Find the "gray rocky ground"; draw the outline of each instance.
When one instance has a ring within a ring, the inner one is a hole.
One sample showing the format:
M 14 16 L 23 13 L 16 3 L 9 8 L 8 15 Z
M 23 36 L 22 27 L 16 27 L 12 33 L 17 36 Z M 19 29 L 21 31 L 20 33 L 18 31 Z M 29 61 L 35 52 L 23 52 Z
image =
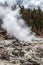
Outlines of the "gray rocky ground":
M 10 38 L 5 35 L 3 35 L 2 29 L 0 32 L 0 65 L 43 65 L 43 42 L 39 41 L 35 42 L 37 41 L 31 43 L 27 42 L 21 42 L 14 38 Z M 5 32 L 4 31 L 4 33 L 5 33 Z

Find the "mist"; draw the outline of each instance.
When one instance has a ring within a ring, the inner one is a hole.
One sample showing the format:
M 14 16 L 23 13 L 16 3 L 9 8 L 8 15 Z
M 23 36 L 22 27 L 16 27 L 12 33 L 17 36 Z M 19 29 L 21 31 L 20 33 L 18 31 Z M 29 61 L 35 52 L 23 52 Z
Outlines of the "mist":
M 10 8 L 12 7 L 2 7 L 1 5 L 0 10 L 0 14 L 1 12 L 0 17 L 2 20 L 3 21 L 2 28 L 6 30 L 8 35 L 16 37 L 18 40 L 23 41 L 31 41 L 34 37 L 34 35 L 31 30 L 31 27 L 28 27 L 25 23 L 25 22 L 21 17 L 22 15 L 20 13 L 20 8 L 18 6 L 14 11 Z M 31 33 L 32 33 L 32 34 L 31 35 Z
M 13 11 L 11 6 L 2 6 L 4 5 L 0 6 L 0 18 L 3 22 L 3 24 L 1 25 L 3 29 L 5 29 L 7 31 L 7 35 L 13 36 L 20 41 L 23 41 L 28 42 L 26 41 L 32 42 L 32 40 L 39 40 L 43 40 L 43 38 L 38 37 L 40 38 L 38 38 L 36 37 L 34 32 L 31 31 L 31 27 L 27 26 L 26 21 L 25 22 L 22 18 L 22 14 L 20 14 L 20 8 L 18 7 L 16 7 Z M 37 41 L 35 41 L 35 42 L 36 42 Z

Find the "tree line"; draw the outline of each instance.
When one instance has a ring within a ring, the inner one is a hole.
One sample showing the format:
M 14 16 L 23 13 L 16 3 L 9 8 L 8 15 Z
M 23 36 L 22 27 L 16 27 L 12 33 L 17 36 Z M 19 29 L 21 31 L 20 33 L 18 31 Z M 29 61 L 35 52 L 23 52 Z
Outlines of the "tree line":
M 29 9 L 25 9 L 22 5 L 22 7 L 20 7 L 20 13 L 22 14 L 22 18 L 25 20 L 27 25 L 32 27 L 32 29 L 31 27 L 32 31 L 37 32 L 35 33 L 40 35 L 40 33 L 43 33 L 43 12 L 40 8 L 39 6 L 36 10 L 35 7 L 33 10 L 28 8 Z

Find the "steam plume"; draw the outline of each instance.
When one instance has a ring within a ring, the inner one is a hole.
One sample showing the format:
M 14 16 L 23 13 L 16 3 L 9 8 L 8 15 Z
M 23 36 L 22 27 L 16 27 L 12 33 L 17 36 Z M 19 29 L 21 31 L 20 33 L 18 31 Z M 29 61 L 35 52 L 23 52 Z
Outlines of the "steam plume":
M 31 41 L 32 39 L 33 37 L 34 39 L 34 35 L 30 35 L 31 29 L 30 31 L 30 27 L 29 29 L 27 25 L 26 27 L 25 21 L 22 19 L 19 11 L 20 11 L 20 8 L 15 9 L 14 11 L 10 8 L 9 7 L 5 8 L 6 7 L 0 7 L 0 14 L 1 12 L 0 17 L 2 18 L 3 22 L 2 26 L 5 30 L 6 28 L 7 33 L 12 36 L 12 35 L 21 41 Z

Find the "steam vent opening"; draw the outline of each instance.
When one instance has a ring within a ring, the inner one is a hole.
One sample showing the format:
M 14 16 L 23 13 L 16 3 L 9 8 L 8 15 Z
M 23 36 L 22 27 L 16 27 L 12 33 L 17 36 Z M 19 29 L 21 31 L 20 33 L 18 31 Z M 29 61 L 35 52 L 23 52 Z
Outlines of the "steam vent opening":
M 0 65 L 43 65 L 43 1 L 41 0 L 0 0 Z

